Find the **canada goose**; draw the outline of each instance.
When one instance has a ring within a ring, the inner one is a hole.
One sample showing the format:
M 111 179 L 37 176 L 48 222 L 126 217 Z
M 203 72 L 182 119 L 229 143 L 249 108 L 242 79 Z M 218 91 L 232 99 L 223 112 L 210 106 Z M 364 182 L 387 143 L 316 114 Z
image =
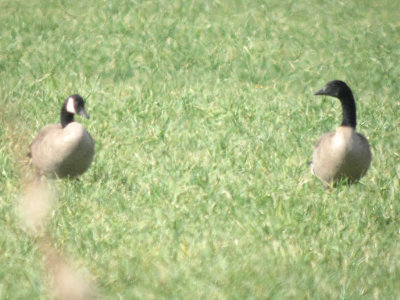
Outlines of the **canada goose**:
M 90 118 L 85 110 L 84 105 L 84 101 L 80 95 L 75 94 L 68 97 L 62 105 L 60 117 L 61 124 L 52 124 L 44 126 L 34 139 L 30 146 L 30 151 L 28 156 L 32 158 L 32 162 L 39 176 L 44 175 L 51 178 L 75 177 L 80 175 L 86 171 L 92 163 L 94 152 L 94 142 L 91 136 L 85 128 L 79 123 L 74 121 L 74 114 L 79 114 L 86 118 Z
M 313 94 L 316 95 L 325 95 L 335 97 L 339 99 L 342 105 L 343 116 L 341 126 L 334 132 L 324 134 L 317 142 L 313 153 L 312 166 L 312 172 L 323 182 L 325 186 L 334 185 L 339 181 L 343 179 L 350 183 L 357 181 L 367 172 L 371 162 L 372 156 L 368 140 L 361 134 L 356 131 L 357 120 L 356 117 L 356 106 L 352 91 L 344 81 L 335 80 L 327 83 L 325 87 Z

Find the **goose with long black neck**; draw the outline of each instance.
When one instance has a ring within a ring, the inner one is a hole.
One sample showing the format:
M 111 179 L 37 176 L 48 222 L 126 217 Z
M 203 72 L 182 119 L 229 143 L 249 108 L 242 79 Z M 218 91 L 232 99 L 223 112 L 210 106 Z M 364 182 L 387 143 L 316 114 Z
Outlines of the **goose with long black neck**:
M 345 82 L 339 80 L 335 80 L 327 83 L 325 87 L 315 93 L 314 95 L 324 95 L 334 97 L 339 99 L 341 103 L 343 113 L 341 126 L 334 132 L 330 132 L 323 135 L 317 142 L 313 153 L 312 166 L 312 173 L 322 181 L 325 186 L 334 186 L 340 181 L 351 183 L 358 181 L 361 177 L 365 175 L 369 168 L 372 160 L 372 155 L 369 143 L 366 137 L 356 131 L 357 121 L 356 110 L 356 106 L 352 91 Z
M 79 94 L 75 94 L 68 97 L 63 104 L 60 113 L 60 124 L 50 124 L 42 128 L 34 139 L 30 146 L 30 151 L 28 155 L 32 158 L 32 163 L 35 168 L 37 175 L 52 178 L 77 177 L 85 172 L 90 166 L 93 160 L 94 152 L 94 143 L 93 139 L 87 130 L 79 123 L 74 120 L 75 113 L 87 118 L 89 118 L 84 106 L 86 106 L 83 99 Z

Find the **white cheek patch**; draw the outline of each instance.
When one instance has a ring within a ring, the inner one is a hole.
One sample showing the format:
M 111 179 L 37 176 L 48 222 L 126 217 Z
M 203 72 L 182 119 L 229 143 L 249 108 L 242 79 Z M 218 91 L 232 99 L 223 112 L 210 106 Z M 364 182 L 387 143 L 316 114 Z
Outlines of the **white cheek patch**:
M 75 106 L 74 103 L 75 102 L 73 98 L 70 97 L 67 102 L 66 109 L 69 113 L 75 114 L 76 112 Z

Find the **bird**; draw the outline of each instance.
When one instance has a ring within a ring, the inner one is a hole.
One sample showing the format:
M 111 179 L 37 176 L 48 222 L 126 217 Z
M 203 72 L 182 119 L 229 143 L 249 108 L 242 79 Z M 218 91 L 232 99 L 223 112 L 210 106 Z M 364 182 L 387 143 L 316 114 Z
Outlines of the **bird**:
M 350 184 L 356 182 L 368 172 L 372 159 L 371 147 L 366 137 L 360 133 L 356 132 L 357 121 L 355 100 L 351 89 L 344 81 L 338 80 L 334 80 L 328 82 L 323 88 L 314 93 L 314 95 L 324 95 L 334 97 L 340 100 L 342 107 L 342 122 L 335 132 L 331 132 L 323 134 L 316 143 L 313 153 L 311 167 L 311 172 L 321 180 L 324 186 L 336 186 L 338 182 L 344 181 Z
M 90 166 L 93 160 L 95 149 L 94 140 L 88 131 L 79 123 L 74 121 L 74 115 L 77 114 L 89 119 L 89 116 L 85 109 L 85 103 L 82 97 L 78 94 L 74 94 L 66 98 L 62 106 L 60 114 L 60 124 L 50 124 L 43 127 L 35 137 L 30 145 L 30 150 L 28 154 L 36 171 L 36 175 L 51 178 L 64 178 L 68 177 L 72 178 L 77 177 L 85 172 Z

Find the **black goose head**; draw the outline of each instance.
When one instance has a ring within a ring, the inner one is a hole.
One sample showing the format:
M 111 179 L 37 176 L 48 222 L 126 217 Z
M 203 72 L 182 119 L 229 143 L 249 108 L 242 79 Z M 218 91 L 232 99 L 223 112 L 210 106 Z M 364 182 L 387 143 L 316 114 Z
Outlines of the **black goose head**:
M 345 82 L 338 80 L 334 80 L 328 82 L 325 87 L 314 93 L 314 95 L 322 95 L 331 96 L 337 98 L 341 101 L 343 113 L 343 117 L 341 126 L 349 126 L 355 129 L 357 124 L 356 115 L 356 107 L 354 99 L 353 94 L 350 88 Z
M 326 86 L 313 94 L 316 95 L 325 95 L 335 97 L 340 99 L 352 96 L 352 92 L 351 90 L 345 82 L 338 80 L 334 80 L 329 82 L 325 85 Z
M 78 114 L 84 117 L 89 119 L 89 116 L 85 109 L 85 103 L 83 99 L 80 95 L 76 94 L 73 94 L 66 99 L 62 107 L 61 112 L 61 124 L 63 128 L 69 124 L 70 123 L 74 121 L 74 114 Z

